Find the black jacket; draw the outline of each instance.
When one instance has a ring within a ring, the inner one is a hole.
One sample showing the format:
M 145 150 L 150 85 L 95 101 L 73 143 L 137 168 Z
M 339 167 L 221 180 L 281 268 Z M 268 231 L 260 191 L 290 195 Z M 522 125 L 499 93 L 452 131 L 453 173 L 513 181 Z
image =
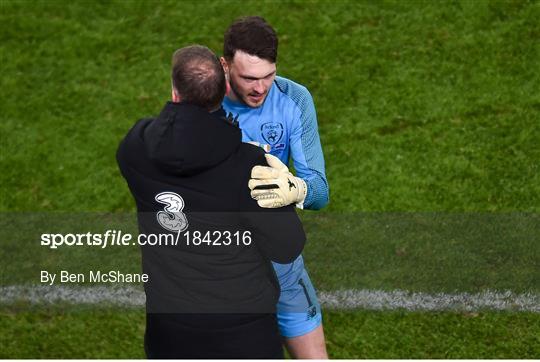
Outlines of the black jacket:
M 264 153 L 260 148 L 241 142 L 241 131 L 231 120 L 226 118 L 223 110 L 212 113 L 190 104 L 168 102 L 157 118 L 139 120 L 120 144 L 117 154 L 117 161 L 137 204 L 139 231 L 145 234 L 180 234 L 177 246 L 142 246 L 143 272 L 149 274 L 149 281 L 145 286 L 148 312 L 205 313 L 239 312 L 262 313 L 274 312 L 279 294 L 279 286 L 270 262 L 291 263 L 302 251 L 305 241 L 305 236 L 301 223 L 292 206 L 279 209 L 263 209 L 250 197 L 248 183 L 252 167 L 256 165 L 266 165 Z M 251 244 L 246 246 L 243 242 L 247 234 L 251 239 Z M 192 240 L 187 246 L 186 231 Z M 194 239 L 195 232 L 200 232 L 200 239 Z

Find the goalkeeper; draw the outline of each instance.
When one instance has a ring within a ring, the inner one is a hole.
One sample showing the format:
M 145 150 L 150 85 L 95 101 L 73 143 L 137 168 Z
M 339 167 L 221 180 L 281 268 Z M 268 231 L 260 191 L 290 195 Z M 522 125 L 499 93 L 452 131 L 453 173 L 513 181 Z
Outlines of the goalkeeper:
M 228 81 L 229 89 L 223 103 L 224 109 L 238 119 L 244 142 L 257 143 L 270 152 L 266 156 L 269 167 L 257 166 L 253 168 L 250 183 L 251 195 L 263 208 L 274 208 L 294 204 L 301 208 L 316 210 L 328 204 L 329 191 L 325 173 L 323 153 L 318 133 L 316 115 L 312 97 L 306 88 L 288 79 L 276 76 L 276 66 L 278 39 L 273 28 L 260 17 L 247 17 L 236 20 L 225 33 L 222 63 Z M 287 348 L 293 357 L 305 359 L 312 358 L 322 359 L 327 357 L 323 332 L 321 311 L 315 294 L 315 290 L 304 267 L 303 257 L 299 256 L 292 264 L 272 263 L 280 282 L 281 294 L 278 305 L 278 317 L 279 327 Z M 298 177 L 293 176 L 286 167 L 291 156 Z

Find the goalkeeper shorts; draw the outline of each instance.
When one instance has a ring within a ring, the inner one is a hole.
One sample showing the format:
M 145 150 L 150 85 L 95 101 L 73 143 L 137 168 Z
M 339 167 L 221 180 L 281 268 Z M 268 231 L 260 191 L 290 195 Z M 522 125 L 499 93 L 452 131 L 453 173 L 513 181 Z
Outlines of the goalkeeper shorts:
M 322 324 L 322 313 L 315 291 L 305 267 L 301 254 L 292 264 L 284 264 L 272 263 L 280 284 L 281 292 L 277 308 L 277 315 L 280 334 L 284 337 L 289 338 L 296 337 L 307 334 Z

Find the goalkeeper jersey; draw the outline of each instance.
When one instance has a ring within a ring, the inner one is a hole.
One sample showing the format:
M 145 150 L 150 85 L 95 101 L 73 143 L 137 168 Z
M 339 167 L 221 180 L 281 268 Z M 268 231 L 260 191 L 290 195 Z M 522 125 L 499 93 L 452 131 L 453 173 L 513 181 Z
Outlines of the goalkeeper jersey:
M 276 76 L 275 80 L 262 106 L 257 108 L 253 108 L 225 97 L 223 104 L 225 110 L 237 117 L 242 133 L 243 142 L 253 141 L 269 145 L 271 149 L 270 153 L 279 158 L 287 166 L 291 157 L 297 175 L 306 181 L 307 187 L 307 194 L 304 204 L 304 208 L 317 210 L 323 207 L 328 203 L 329 195 L 329 188 L 325 173 L 324 159 L 318 130 L 315 107 L 309 91 L 303 86 L 283 77 Z

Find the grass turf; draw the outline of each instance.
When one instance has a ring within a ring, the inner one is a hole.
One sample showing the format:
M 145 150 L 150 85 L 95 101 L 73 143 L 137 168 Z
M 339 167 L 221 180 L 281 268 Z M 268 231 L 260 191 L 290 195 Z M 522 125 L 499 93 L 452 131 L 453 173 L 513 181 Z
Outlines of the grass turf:
M 538 60 L 540 3 L 533 1 L 485 2 L 357 2 L 201 2 L 138 2 L 88 3 L 3 1 L 0 28 L 3 75 L 0 90 L 2 113 L 2 194 L 0 210 L 126 211 L 134 207 L 113 159 L 118 142 L 137 118 L 157 113 L 170 94 L 169 67 L 171 52 L 183 45 L 196 42 L 206 44 L 220 53 L 223 29 L 237 16 L 256 13 L 265 16 L 276 28 L 281 39 L 278 72 L 308 86 L 316 102 L 332 200 L 327 210 L 386 211 L 538 211 L 540 188 L 537 116 L 540 108 Z
M 327 311 L 325 315 L 325 330 L 331 358 L 377 358 L 381 359 L 406 358 L 485 358 L 526 359 L 538 357 L 540 350 L 540 315 L 533 313 L 431 313 L 375 312 L 364 311 L 348 312 Z M 0 315 L 0 337 L 3 347 L 0 353 L 0 358 L 94 358 L 144 358 L 143 343 L 144 315 L 142 311 L 95 310 L 75 312 L 63 311 L 37 313 L 4 311 Z
M 137 118 L 157 113 L 169 95 L 169 57 L 176 48 L 191 43 L 203 43 L 220 53 L 222 34 L 227 25 L 239 15 L 260 14 L 276 27 L 280 38 L 279 73 L 307 85 L 316 103 L 331 192 L 330 212 L 369 211 L 538 212 L 540 205 L 540 158 L 538 116 L 540 109 L 539 41 L 540 2 L 524 1 L 307 2 L 138 2 L 44 2 L 4 1 L 0 4 L 1 106 L 0 211 L 10 213 L 18 211 L 39 212 L 133 211 L 133 202 L 115 164 L 114 153 L 120 139 Z M 344 230 L 338 247 L 315 240 L 305 253 L 316 286 L 378 286 L 441 289 L 505 286 L 523 290 L 538 285 L 538 243 L 515 244 L 468 242 L 464 237 L 447 246 L 405 236 L 377 244 L 377 238 L 366 238 L 358 245 L 342 242 L 351 231 Z M 538 314 L 489 313 L 472 315 L 356 311 L 327 313 L 325 325 L 332 357 L 394 358 L 437 357 L 460 358 L 538 358 Z M 142 314 L 95 311 L 82 313 L 2 311 L 1 325 L 2 357 L 142 357 Z M 436 266 L 462 265 L 469 271 L 463 275 L 441 273 Z M 2 260 L 25 254 L 2 241 Z M 332 271 L 353 271 L 342 278 L 334 278 Z M 476 270 L 488 272 L 481 278 L 467 279 Z M 49 255 L 42 258 L 45 264 L 55 259 Z M 332 255 L 346 256 L 339 264 Z

